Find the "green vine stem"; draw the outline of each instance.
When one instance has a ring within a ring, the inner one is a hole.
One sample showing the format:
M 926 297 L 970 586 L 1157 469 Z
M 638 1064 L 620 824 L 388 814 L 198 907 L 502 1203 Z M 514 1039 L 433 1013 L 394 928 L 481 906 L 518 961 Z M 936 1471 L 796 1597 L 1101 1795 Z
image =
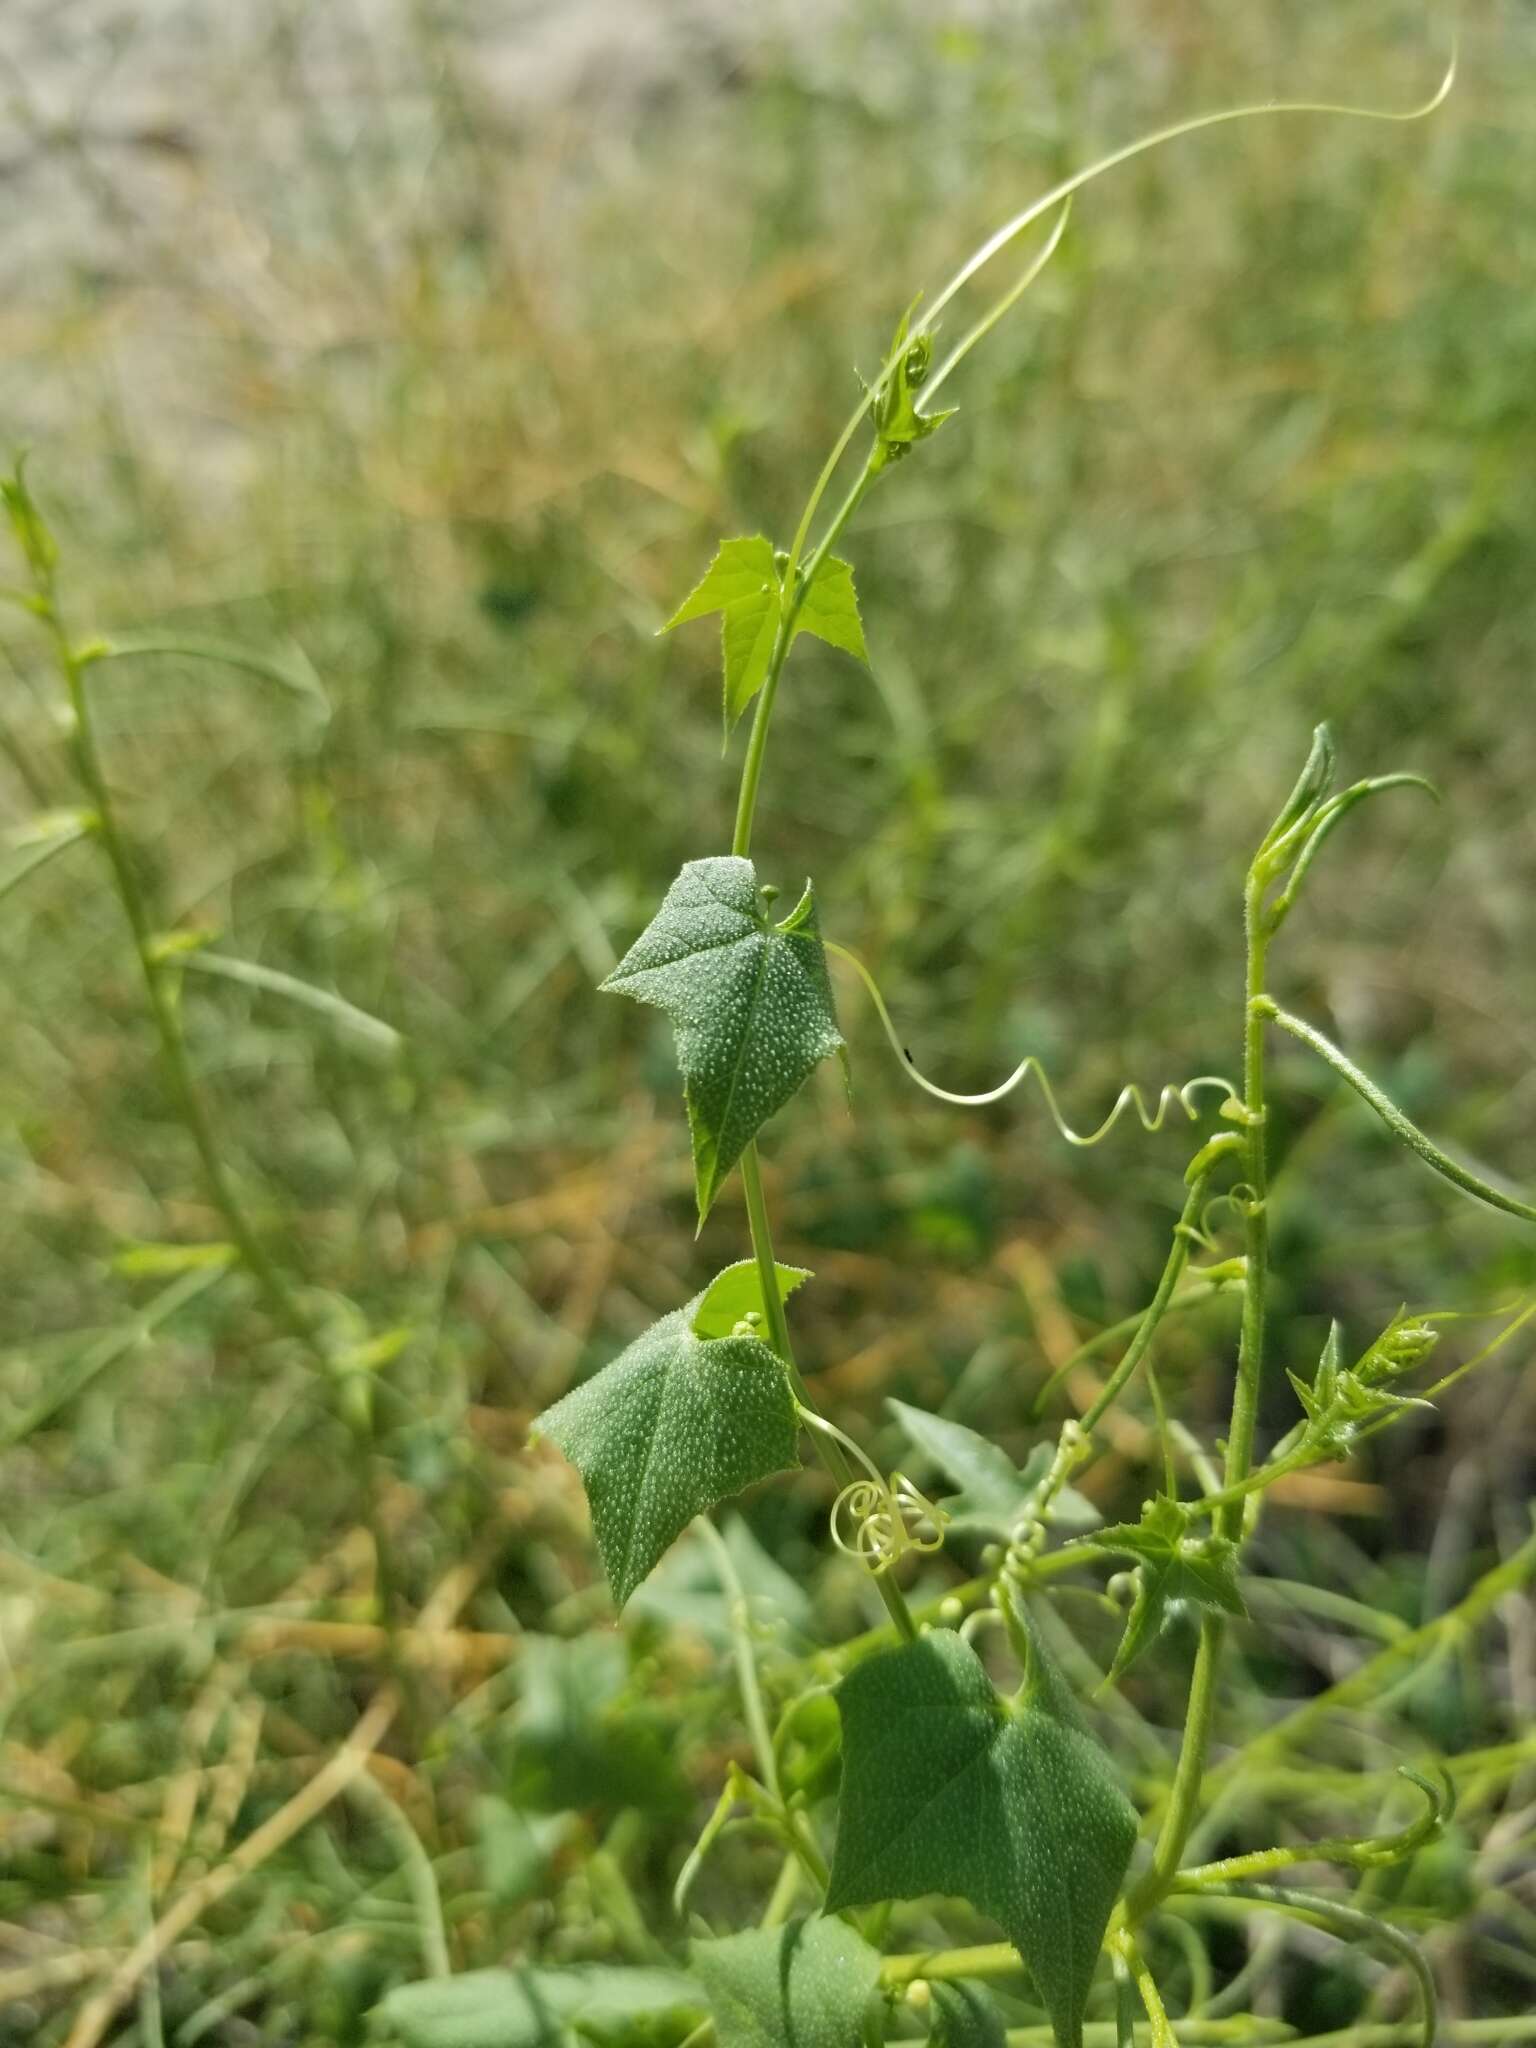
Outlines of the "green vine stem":
M 880 471 L 872 456 L 800 572 L 798 558 L 817 505 L 840 455 L 864 413 L 860 408 L 812 493 L 784 574 L 789 595 L 782 612 L 762 689 L 758 696 L 741 776 L 731 852 L 744 858 L 749 855 L 762 770 L 774 701 L 806 590 L 821 563 Z M 784 1364 L 798 1401 L 812 1413 L 816 1409 L 799 1368 L 776 1276 L 773 1236 L 762 1180 L 759 1152 L 755 1138 L 745 1146 L 739 1162 L 754 1259 L 757 1267 L 770 1343 Z M 914 1640 L 918 1631 L 904 1596 L 887 1573 L 874 1581 L 892 1622 L 903 1640 Z M 841 1489 L 857 1476 L 836 1442 L 815 1430 L 817 1450 Z
M 1258 1021 L 1270 1021 L 1313 1050 L 1359 1094 L 1397 1138 L 1442 1177 L 1485 1204 L 1526 1221 L 1536 1222 L 1536 1207 L 1485 1181 L 1437 1147 L 1345 1053 L 1313 1026 L 1280 1008 L 1260 990 L 1251 992 L 1250 1007 Z
M 1246 993 L 1240 1145 L 1246 1185 L 1242 1206 L 1244 1229 L 1244 1293 L 1236 1379 L 1223 1477 L 1226 1489 L 1241 1488 L 1251 1466 L 1266 1334 L 1268 1250 L 1265 1076 L 1263 1022 L 1254 1005 L 1264 994 L 1269 932 L 1263 902 L 1266 880 L 1261 853 L 1249 870 L 1245 891 Z M 1203 1611 L 1184 1730 L 1170 1796 L 1154 1848 L 1152 1865 L 1131 1899 L 1132 1916 L 1139 1919 L 1165 1895 L 1173 1883 L 1201 1800 L 1226 1623 L 1218 1613 Z M 1243 1532 L 1243 1502 L 1234 1498 L 1218 1512 L 1217 1533 L 1240 1545 Z
M 1186 1176 L 1187 1194 L 1181 1216 L 1174 1229 L 1172 1245 L 1153 1300 L 1143 1314 L 1124 1355 L 1080 1419 L 1080 1429 L 1090 1433 L 1128 1385 L 1148 1351 L 1159 1324 L 1172 1306 L 1176 1289 L 1188 1263 L 1211 1175 L 1224 1157 L 1241 1146 L 1242 1140 L 1234 1133 L 1223 1133 L 1197 1154 Z
M 1283 1911 L 1309 1921 L 1349 1943 L 1373 1942 L 1390 1950 L 1396 1960 L 1411 1973 L 1418 1989 L 1423 2011 L 1422 2025 L 1417 2035 L 1404 2036 L 1409 2040 L 1418 2039 L 1424 2048 L 1436 2048 L 1438 2001 L 1434 1978 L 1416 1945 L 1393 1926 L 1328 1895 L 1265 1884 L 1199 1887 L 1203 1895 Z

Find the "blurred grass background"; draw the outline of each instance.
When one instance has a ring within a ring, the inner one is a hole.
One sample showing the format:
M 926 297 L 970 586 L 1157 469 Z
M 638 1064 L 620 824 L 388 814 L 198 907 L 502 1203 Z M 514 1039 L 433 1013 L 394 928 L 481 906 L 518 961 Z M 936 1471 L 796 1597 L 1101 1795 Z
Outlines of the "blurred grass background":
M 218 976 L 187 974 L 183 1016 L 233 1175 L 356 1377 L 343 1405 L 274 1333 L 242 1276 L 164 1252 L 222 1237 L 161 1074 L 120 912 L 87 845 L 63 853 L 0 897 L 4 1519 L 0 1559 L 0 2039 L 57 2042 L 152 1918 L 302 1786 L 395 1671 L 403 1704 L 364 1787 L 282 1848 L 134 1984 L 113 2040 L 350 2042 L 386 1987 L 422 1973 L 419 1850 L 436 1874 L 454 1963 L 651 1952 L 676 1863 L 720 1777 L 730 1687 L 685 1570 L 623 1647 L 609 1634 L 573 1475 L 522 1450 L 527 1418 L 744 1248 L 735 1195 L 694 1245 L 686 1139 L 665 1027 L 592 991 L 683 861 L 727 844 L 732 796 L 709 631 L 653 637 L 721 533 L 785 530 L 900 310 L 1024 197 L 1144 129 L 1227 102 L 1307 95 L 1411 106 L 1440 76 L 1447 28 L 1420 8 L 1095 0 L 1082 6 L 651 6 L 12 0 L 0 16 L 0 417 L 58 531 L 74 630 L 231 638 L 313 669 L 325 707 L 188 659 L 125 660 L 93 675 L 104 751 L 164 926 L 346 999 L 386 1032 Z M 785 888 L 815 875 L 827 930 L 869 960 L 920 1063 L 956 1088 L 986 1087 L 1028 1049 L 1045 1056 L 1075 1121 L 1095 1122 L 1126 1077 L 1151 1088 L 1238 1061 L 1241 871 L 1325 716 L 1350 773 L 1428 772 L 1445 806 L 1393 798 L 1350 824 L 1278 949 L 1274 978 L 1442 1140 L 1528 1186 L 1536 1125 L 1532 655 L 1536 634 L 1535 20 L 1514 1 L 1468 9 L 1457 92 L 1423 127 L 1287 118 L 1183 141 L 1091 191 L 1044 280 L 953 386 L 961 416 L 882 490 L 853 540 L 874 673 L 802 641 L 777 714 L 755 856 Z M 1087 1156 L 1061 1147 L 1029 1092 L 969 1116 L 905 1091 L 853 983 L 840 984 L 857 1101 L 820 1084 L 767 1134 L 781 1255 L 817 1268 L 797 1321 L 831 1412 L 893 1456 L 882 1395 L 938 1406 L 1024 1451 L 1031 1395 L 1082 1339 L 1143 1303 L 1160 1264 L 1187 1148 L 1131 1129 Z M 1401 1303 L 1490 1309 L 1536 1282 L 1530 1240 L 1448 1197 L 1314 1067 L 1279 1053 L 1278 1341 L 1267 1427 L 1280 1431 L 1331 1315 L 1364 1343 Z M 1536 1440 L 1529 1345 L 1270 1517 L 1256 1553 L 1266 1573 L 1337 1588 L 1401 1627 L 1435 1617 L 1525 1537 Z M 1504 1774 L 1424 1909 L 1455 2011 L 1521 2014 L 1536 1998 L 1531 1779 Z M 1437 1662 L 1396 1708 L 1414 1738 L 1462 1751 L 1528 1734 L 1536 1689 L 1536 1621 L 1512 1598 L 1469 1658 Z M 0 619 L 0 808 L 10 828 L 76 800 L 44 647 L 12 612 Z M 873 1620 L 864 1588 L 824 1556 L 824 1491 L 812 1476 L 750 1507 L 755 1532 L 815 1595 L 794 1624 L 820 1638 Z M 1347 1673 L 1363 1652 L 1347 1626 L 1281 1610 L 1245 1640 L 1243 1726 Z M 1192 1426 L 1220 1428 L 1233 1328 L 1222 1304 L 1171 1330 L 1163 1375 Z M 1268 1996 L 1297 2025 L 1345 2024 L 1374 1991 L 1298 1942 Z M 1133 1428 L 1090 1482 L 1108 1512 L 1140 1496 L 1148 1444 Z M 1176 1722 L 1181 1663 L 1167 1653 L 1133 1690 L 1155 1723 Z M 1349 1727 L 1323 1754 L 1380 1764 L 1378 1737 Z M 412 1627 L 437 1588 L 454 1627 L 424 1647 Z

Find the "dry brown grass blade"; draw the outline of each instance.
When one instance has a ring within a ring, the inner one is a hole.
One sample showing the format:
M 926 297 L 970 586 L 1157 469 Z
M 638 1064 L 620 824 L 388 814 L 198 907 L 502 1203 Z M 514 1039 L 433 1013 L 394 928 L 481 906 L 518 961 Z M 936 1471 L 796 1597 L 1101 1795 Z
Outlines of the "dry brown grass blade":
M 98 2048 L 115 2018 L 143 1978 L 202 1915 L 233 1891 L 352 1785 L 365 1770 L 401 1707 L 399 1688 L 386 1683 L 361 1716 L 347 1739 L 285 1805 L 272 1815 L 219 1864 L 179 1894 L 114 1969 L 106 1984 L 85 2002 L 67 2038 L 64 2048 Z M 504 1534 L 498 1524 L 473 1553 L 447 1573 L 421 1611 L 418 1628 L 428 1634 L 445 1629 L 472 1591 Z
M 347 1741 L 297 1794 L 240 1844 L 230 1857 L 181 1894 L 119 1963 L 106 1984 L 84 2004 L 66 2040 L 65 2048 L 98 2048 L 112 2023 L 143 1977 L 199 1918 L 241 1883 L 340 1795 L 363 1769 L 400 1708 L 400 1694 L 393 1685 L 386 1685 L 359 1719 Z

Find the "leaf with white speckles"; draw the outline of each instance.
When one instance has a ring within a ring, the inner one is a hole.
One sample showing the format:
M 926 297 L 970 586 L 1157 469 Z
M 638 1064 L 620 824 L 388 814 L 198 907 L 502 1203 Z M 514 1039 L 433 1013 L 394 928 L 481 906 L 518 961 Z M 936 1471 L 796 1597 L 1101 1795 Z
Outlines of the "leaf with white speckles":
M 770 924 L 751 861 L 734 855 L 691 861 L 680 871 L 655 917 L 601 987 L 663 1008 L 673 1019 L 694 1151 L 697 1203 L 701 1225 L 725 1178 L 757 1131 L 793 1095 L 821 1059 L 842 1049 L 810 885 L 788 918 Z
M 1136 1839 L 1137 1821 L 1103 1750 L 1081 1724 L 1067 1688 L 1031 1631 L 1030 1673 L 1016 1700 L 1001 1700 L 974 1650 L 956 1632 L 935 1631 L 856 1666 L 836 1692 L 843 1725 L 843 1774 L 838 1838 L 826 1905 L 829 1913 L 897 1898 L 956 1895 L 997 1921 L 1017 1948 L 1049 2013 L 1059 2048 L 1081 2048 L 1083 2015 L 1107 1925 Z
M 534 1424 L 534 1434 L 548 1437 L 580 1471 L 589 1500 L 594 1532 L 616 1603 L 621 1607 L 693 1518 L 757 1480 L 799 1464 L 797 1411 L 783 1363 L 759 1337 L 700 1338 L 691 1326 L 704 1294 L 651 1327 L 606 1367 L 543 1413 Z
M 692 1945 L 691 1960 L 713 2011 L 720 2048 L 862 2048 L 866 2013 L 879 1983 L 880 1956 L 853 1929 L 832 1918 L 795 1921 L 781 1928 L 756 1930 Z

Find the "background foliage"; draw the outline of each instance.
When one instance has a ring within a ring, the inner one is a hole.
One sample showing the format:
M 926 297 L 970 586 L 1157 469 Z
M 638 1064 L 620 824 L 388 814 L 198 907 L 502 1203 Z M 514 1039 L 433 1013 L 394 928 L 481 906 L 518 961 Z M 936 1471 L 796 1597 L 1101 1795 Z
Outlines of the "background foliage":
M 160 1072 L 116 905 L 77 846 L 0 898 L 5 1539 L 0 1548 L 0 2037 L 56 2042 L 159 1909 L 307 1783 L 394 1673 L 400 1707 L 363 1786 L 262 1864 L 137 1983 L 117 2039 L 348 2042 L 383 1992 L 432 1961 L 654 1959 L 672 1878 L 740 1734 L 708 1560 L 683 1549 L 616 1637 L 573 1474 L 523 1443 L 527 1420 L 740 1253 L 735 1185 L 692 1244 L 692 1171 L 664 1020 L 594 995 L 680 865 L 730 838 L 709 632 L 654 637 L 722 533 L 780 530 L 907 298 L 1023 196 L 1143 127 L 1231 100 L 1306 93 L 1411 104 L 1444 60 L 1418 9 L 1105 0 L 1085 8 L 634 10 L 259 5 L 5 10 L 0 426 L 32 455 L 76 629 L 237 638 L 314 674 L 323 704 L 183 658 L 116 662 L 93 681 L 111 779 L 147 859 L 161 923 L 358 1005 L 368 1023 L 214 974 L 187 974 L 184 1017 L 233 1172 L 354 1369 L 342 1403 L 274 1333 L 242 1277 L 166 1251 L 219 1237 Z M 782 702 L 755 859 L 790 895 L 814 872 L 823 929 L 869 959 L 926 1068 L 978 1088 L 1034 1048 L 1085 1121 L 1118 1089 L 1235 1063 L 1241 867 L 1321 716 L 1335 722 L 1347 773 L 1423 769 L 1446 805 L 1376 807 L 1287 929 L 1281 975 L 1438 1137 L 1528 1187 L 1536 1122 L 1531 548 L 1536 542 L 1534 28 L 1525 8 L 1473 9 L 1456 96 L 1422 129 L 1279 122 L 1187 141 L 1093 191 L 1024 311 L 952 385 L 964 409 L 852 539 L 873 671 L 807 642 Z M 902 1091 L 871 1016 L 841 981 L 856 1107 L 829 1070 L 766 1142 L 782 1255 L 817 1269 L 796 1316 L 821 1403 L 878 1439 L 890 1394 L 987 1430 L 1024 1463 L 1030 1397 L 1079 1342 L 1147 1298 L 1179 1197 L 1176 1146 L 1129 1131 L 1086 1158 L 1061 1149 L 1028 1095 L 967 1116 Z M 1436 1617 L 1527 1534 L 1533 1438 L 1528 1345 L 1355 1467 L 1297 1484 L 1260 1539 L 1266 1572 L 1349 1594 L 1392 1631 Z M 1536 1281 L 1529 1242 L 1401 1163 L 1361 1105 L 1288 1055 L 1277 1060 L 1276 1258 L 1300 1368 L 1337 1315 L 1363 1343 L 1401 1303 L 1491 1307 Z M 1445 1853 L 1418 1901 L 1453 2013 L 1524 2013 L 1536 1982 L 1529 1779 L 1516 1776 Z M 813 1473 L 754 1507 L 733 1541 L 794 1639 L 821 1642 L 879 1617 L 858 1574 L 825 1547 L 826 1485 Z M 1457 1751 L 1530 1736 L 1536 1623 L 1513 1596 L 1471 1648 L 1416 1671 L 1394 1708 L 1419 1739 Z M 14 827 L 75 800 L 42 647 L 10 613 L 0 624 L 0 804 Z M 1348 1674 L 1364 1653 L 1355 1623 L 1269 1597 L 1241 1638 L 1245 1725 Z M 1273 1983 L 1274 2014 L 1315 2030 L 1355 2016 L 1371 1979 L 1300 1937 Z M 1169 1328 L 1164 1381 L 1202 1425 L 1222 1411 L 1233 1337 L 1222 1305 Z M 1149 1445 L 1133 1426 L 1084 1483 L 1113 1520 L 1139 1484 Z M 1377 1736 L 1344 1717 L 1314 1734 L 1307 1772 L 1378 1759 Z M 1129 1684 L 1152 1724 L 1179 1700 L 1177 1656 L 1159 1650 Z M 722 1930 L 759 1881 L 740 1844 L 707 1909 Z M 1277 1360 L 1266 1430 L 1295 1413 Z M 1107 1657 L 1114 1621 L 1087 1610 L 1083 1633 Z

